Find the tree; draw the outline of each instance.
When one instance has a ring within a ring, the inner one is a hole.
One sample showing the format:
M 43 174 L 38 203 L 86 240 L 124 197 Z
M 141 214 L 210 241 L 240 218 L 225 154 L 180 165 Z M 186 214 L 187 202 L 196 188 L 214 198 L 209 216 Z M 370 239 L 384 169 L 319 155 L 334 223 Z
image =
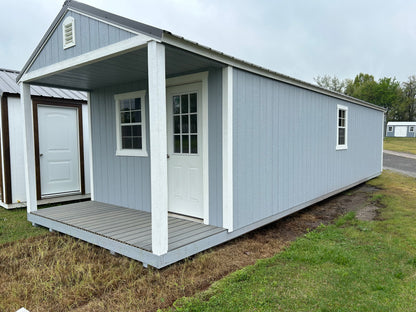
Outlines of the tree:
M 405 105 L 404 110 L 406 111 L 406 115 L 404 120 L 406 119 L 410 121 L 412 121 L 416 120 L 416 77 L 415 75 L 408 77 L 408 81 L 403 83 L 403 89 L 404 103 Z
M 371 103 L 376 104 L 375 94 L 376 94 L 377 83 L 372 75 L 360 73 L 352 80 L 346 80 L 345 94 Z
M 318 76 L 314 78 L 314 80 L 317 84 L 319 86 L 326 89 L 337 92 L 342 93 L 344 93 L 345 85 L 345 81 L 341 80 L 340 80 L 335 76 L 332 77 L 328 75 L 323 75 L 325 76 Z
M 352 80 L 347 80 L 345 92 L 348 95 L 380 106 L 386 109 L 387 120 L 401 120 L 403 108 L 402 109 L 403 96 L 400 84 L 395 78 L 386 77 L 380 78 L 377 82 L 372 75 L 360 73 Z

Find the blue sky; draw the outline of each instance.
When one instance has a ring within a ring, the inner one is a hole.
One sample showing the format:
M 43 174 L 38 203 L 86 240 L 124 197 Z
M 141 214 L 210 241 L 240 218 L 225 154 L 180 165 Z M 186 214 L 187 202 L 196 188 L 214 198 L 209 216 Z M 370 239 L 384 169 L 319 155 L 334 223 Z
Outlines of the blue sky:
M 352 78 L 360 72 L 373 74 L 376 78 L 385 77 L 395 77 L 400 81 L 406 81 L 408 76 L 416 74 L 416 1 L 351 0 L 345 1 L 324 0 L 258 1 L 236 0 L 84 0 L 82 2 L 104 10 L 167 30 L 191 40 L 247 61 L 308 82 L 313 82 L 313 77 L 326 74 L 335 75 L 341 78 Z M 65 1 L 49 0 L 22 0 L 18 1 L 0 0 L 0 11 L 2 15 L 0 22 L 0 67 L 20 70 L 42 37 Z

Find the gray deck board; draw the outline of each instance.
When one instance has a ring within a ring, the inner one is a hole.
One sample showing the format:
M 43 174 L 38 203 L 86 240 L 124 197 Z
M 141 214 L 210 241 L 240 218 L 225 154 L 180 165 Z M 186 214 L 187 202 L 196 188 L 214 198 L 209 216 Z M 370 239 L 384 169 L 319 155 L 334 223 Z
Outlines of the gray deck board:
M 151 251 L 152 246 L 151 241 L 151 215 L 150 213 L 113 205 L 92 201 L 83 202 L 41 209 L 32 214 L 65 224 L 121 243 L 139 248 L 146 251 Z M 207 225 L 197 222 L 170 216 L 168 218 L 168 250 L 176 249 L 225 231 L 225 229 Z

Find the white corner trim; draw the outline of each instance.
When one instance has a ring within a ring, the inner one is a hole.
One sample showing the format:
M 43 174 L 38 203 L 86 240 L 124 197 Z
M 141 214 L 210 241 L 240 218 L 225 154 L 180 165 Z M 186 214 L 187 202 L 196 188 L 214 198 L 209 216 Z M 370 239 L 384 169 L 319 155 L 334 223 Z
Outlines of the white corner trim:
M 152 40 L 148 45 L 148 81 L 149 103 L 149 117 L 150 157 L 151 211 L 152 245 L 152 253 L 156 255 L 166 254 L 168 250 L 168 190 L 167 167 L 167 133 L 166 88 L 165 53 L 165 46 Z
M 26 187 L 26 193 L 27 211 L 28 213 L 33 212 L 37 210 L 36 174 L 35 167 L 35 154 L 33 130 L 33 108 L 31 98 L 30 89 L 30 85 L 25 83 L 21 83 L 20 88 L 21 106 L 23 114 L 24 122 L 23 142 L 24 150 L 25 183 Z
M 336 117 L 336 150 L 347 150 L 348 148 L 348 107 L 346 106 L 337 104 Z M 345 110 L 345 144 L 341 145 L 338 144 L 339 140 L 339 130 L 338 132 L 339 127 L 338 125 L 339 119 L 339 110 Z
M 88 114 L 88 119 L 89 124 L 88 127 L 89 131 L 88 136 L 89 134 L 89 151 L 90 169 L 89 167 L 90 175 L 90 190 L 91 200 L 93 201 L 95 200 L 94 191 L 94 181 L 93 160 L 93 152 L 92 131 L 92 125 L 91 104 L 91 97 L 90 92 L 87 92 L 87 96 Z
M 204 224 L 209 224 L 209 139 L 209 113 L 208 108 L 209 104 L 208 93 L 208 73 L 201 75 L 202 81 L 202 112 L 203 116 L 202 121 L 202 131 L 203 157 L 202 162 L 203 166 L 202 170 L 203 176 L 203 204 Z
M 208 113 L 209 115 L 208 105 L 209 101 L 208 94 L 208 78 L 209 74 L 208 71 L 198 73 L 175 77 L 170 78 L 166 79 L 166 86 L 169 87 L 179 86 L 187 84 L 198 83 L 202 83 L 202 116 L 203 114 L 202 123 L 202 155 L 203 193 L 203 220 L 204 224 L 209 224 L 209 118 Z
M 135 50 L 145 47 L 151 38 L 144 35 L 137 35 L 137 36 L 109 45 L 63 61 L 26 73 L 21 77 L 20 82 L 28 82 L 55 74 L 87 65 L 120 55 Z
M 146 120 L 146 101 L 145 99 L 146 93 L 145 89 L 140 91 L 137 91 L 114 95 L 115 105 L 116 127 L 116 156 L 136 156 L 147 157 L 148 155 L 147 151 Z M 119 100 L 130 99 L 132 98 L 141 98 L 141 111 L 142 143 L 142 149 L 122 149 L 121 138 L 120 111 L 119 106 Z
M 223 227 L 226 228 L 229 232 L 233 232 L 233 68 L 230 66 L 223 68 L 222 78 L 223 84 L 222 107 L 222 126 L 223 144 L 222 148 L 223 156 Z

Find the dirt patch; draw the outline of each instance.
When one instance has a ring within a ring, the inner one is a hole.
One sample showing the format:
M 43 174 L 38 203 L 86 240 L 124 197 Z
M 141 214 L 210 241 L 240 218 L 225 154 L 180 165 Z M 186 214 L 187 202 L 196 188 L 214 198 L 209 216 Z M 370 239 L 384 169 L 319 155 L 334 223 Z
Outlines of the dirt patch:
M 328 224 L 339 216 L 351 211 L 357 211 L 357 215 L 371 215 L 368 203 L 376 188 L 364 184 L 326 200 L 215 248 L 160 270 L 144 269 L 140 263 L 121 256 L 111 256 L 107 250 L 84 243 L 65 235 L 51 234 L 1 246 L 0 251 L 0 298 L 4 298 L 3 305 L 0 301 L 0 310 L 17 310 L 21 305 L 32 311 L 153 311 L 171 306 L 174 301 L 183 296 L 191 296 L 198 292 L 207 288 L 214 282 L 234 271 L 254 263 L 259 259 L 271 257 L 288 245 L 291 241 L 322 224 Z

